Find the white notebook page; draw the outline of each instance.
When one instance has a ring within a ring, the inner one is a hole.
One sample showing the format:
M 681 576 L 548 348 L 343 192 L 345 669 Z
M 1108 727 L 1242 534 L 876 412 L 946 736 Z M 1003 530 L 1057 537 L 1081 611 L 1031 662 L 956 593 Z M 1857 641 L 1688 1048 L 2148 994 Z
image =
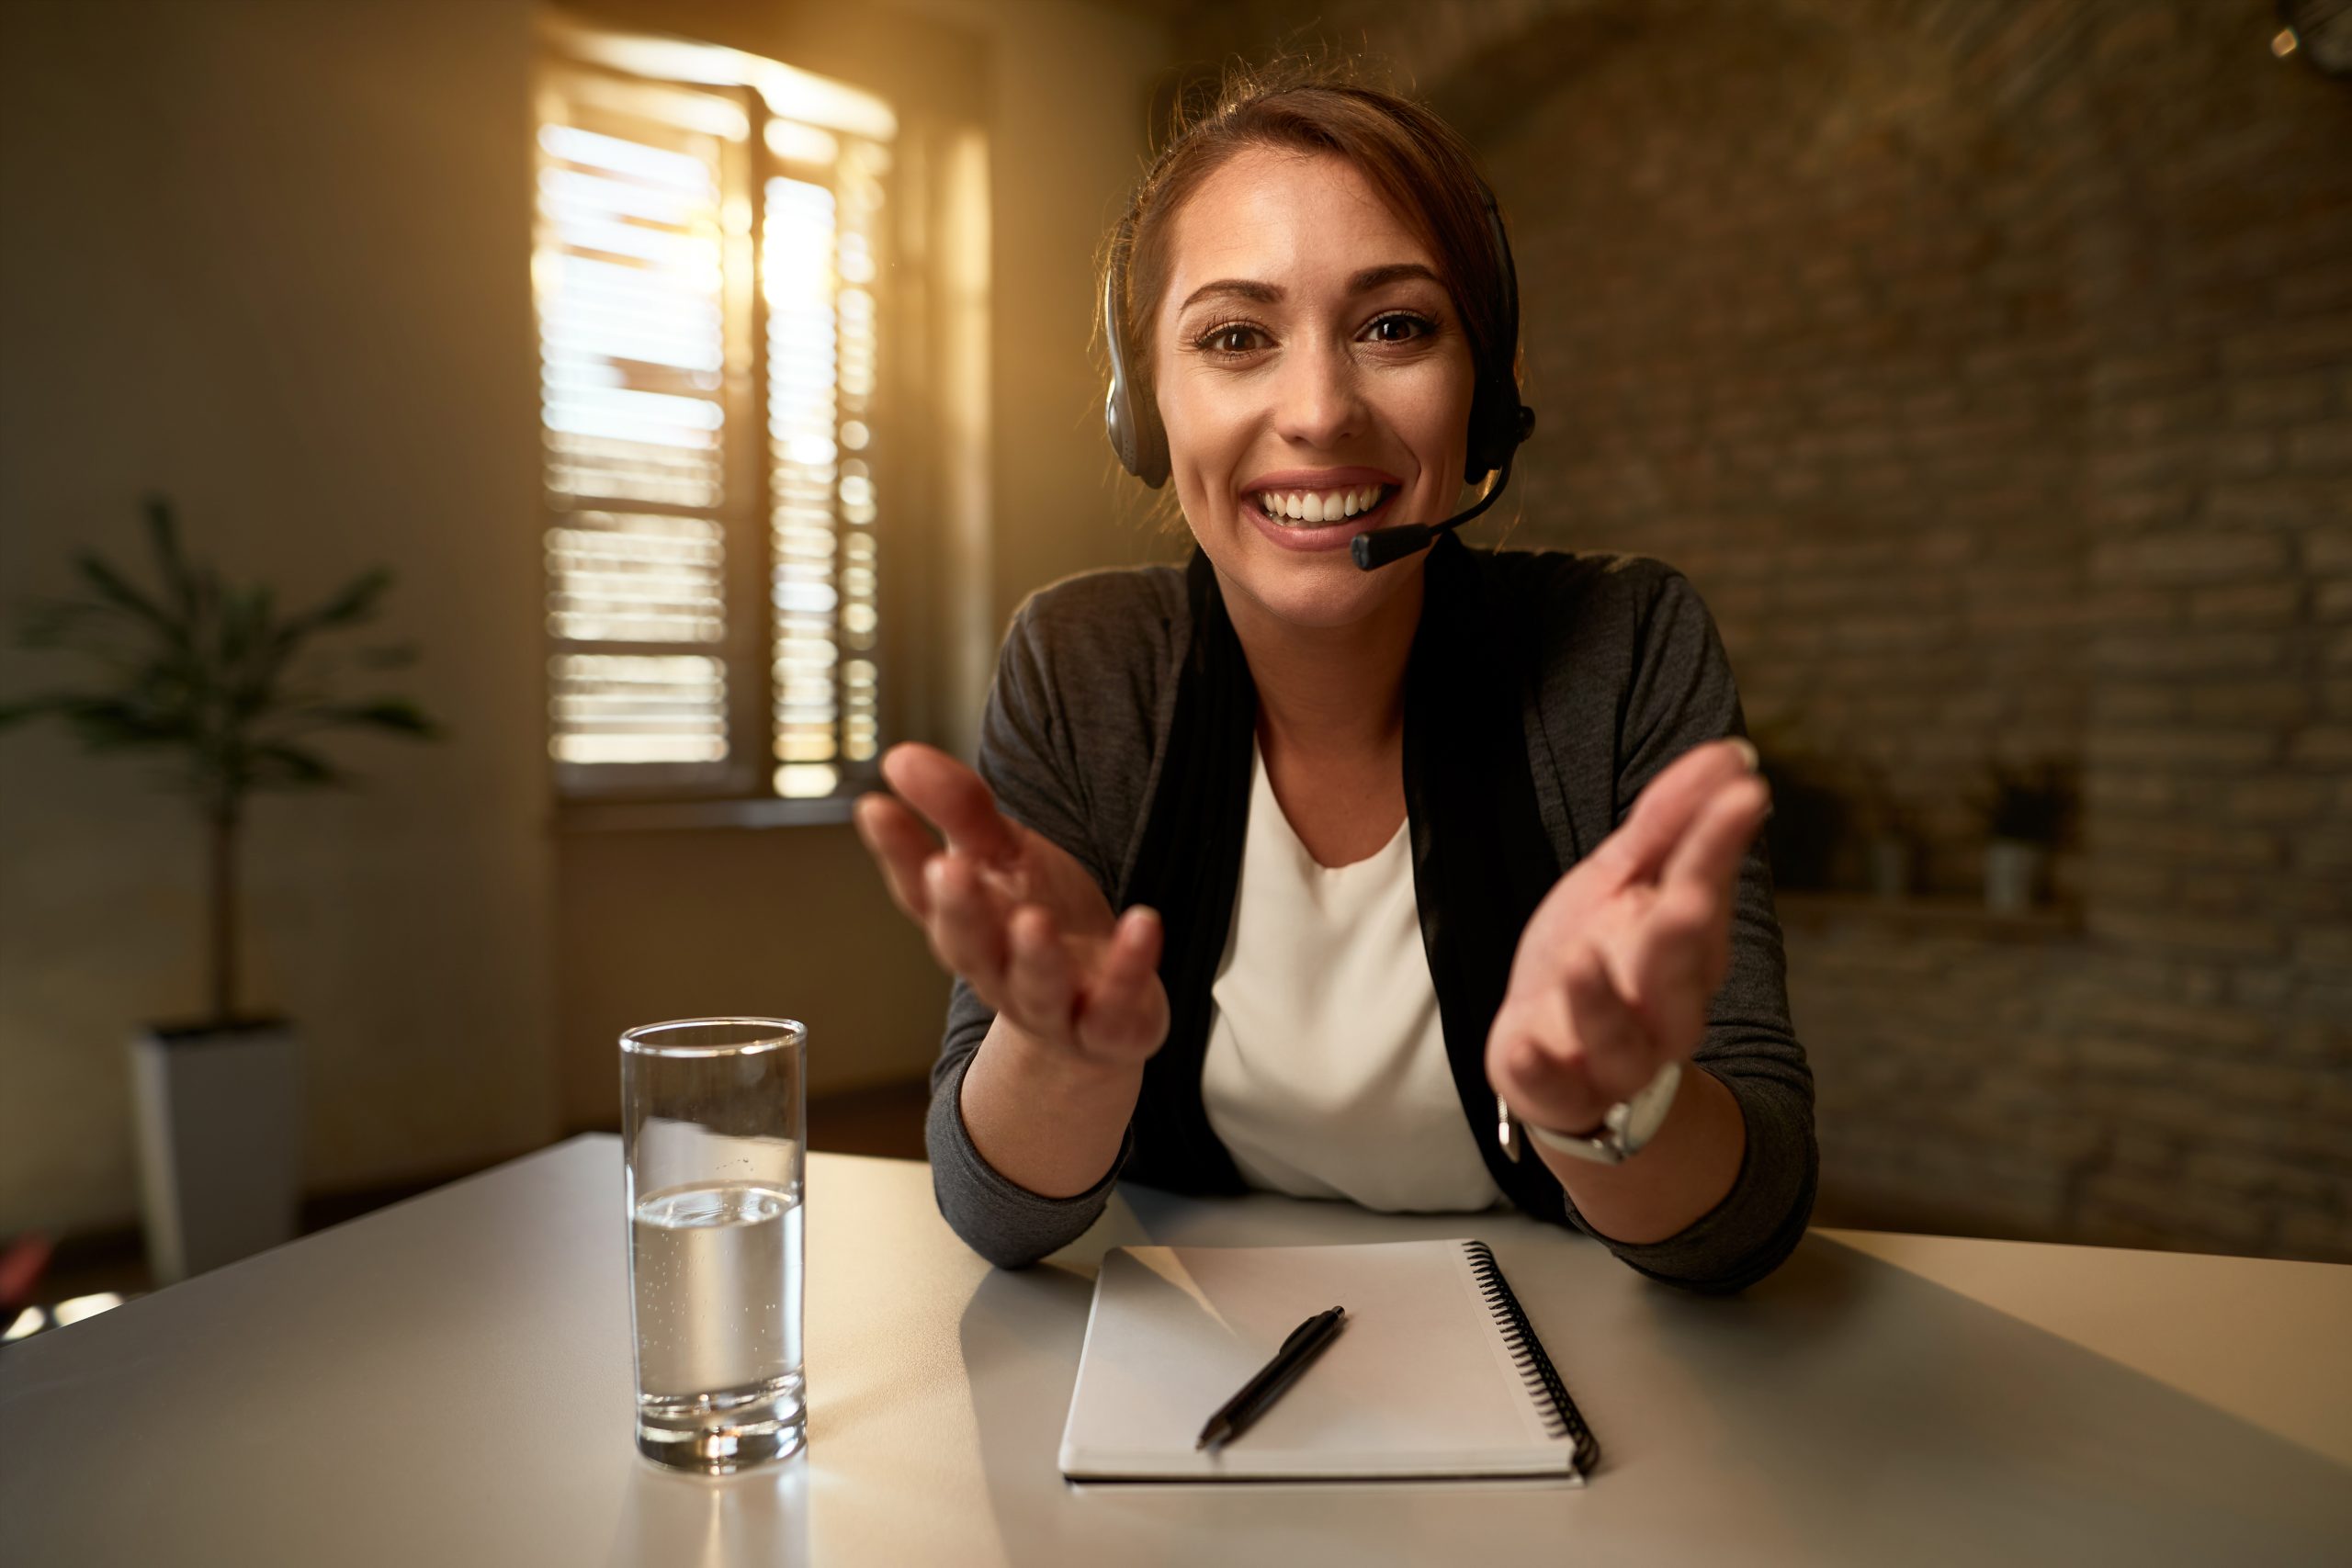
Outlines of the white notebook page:
M 1546 1474 L 1565 1479 L 1573 1474 L 1572 1441 L 1548 1435 L 1543 1414 L 1512 1362 L 1499 1327 L 1478 1288 L 1462 1239 L 1363 1245 L 1238 1248 L 1151 1247 L 1113 1249 L 1103 1258 L 1059 1460 L 1071 1479 L 1345 1478 Z M 1306 1319 L 1335 1305 L 1348 1309 L 1344 1328 L 1261 1419 L 1216 1452 L 1194 1451 L 1200 1429 Z

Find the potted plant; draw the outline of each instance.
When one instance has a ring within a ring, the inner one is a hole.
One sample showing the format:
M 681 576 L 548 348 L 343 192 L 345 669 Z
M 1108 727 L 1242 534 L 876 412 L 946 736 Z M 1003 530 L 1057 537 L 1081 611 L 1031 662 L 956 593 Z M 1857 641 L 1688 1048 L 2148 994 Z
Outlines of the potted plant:
M 207 858 L 207 1008 L 190 1023 L 150 1026 L 130 1046 L 143 1211 L 151 1266 L 160 1284 L 291 1238 L 298 1194 L 300 1134 L 296 1041 L 285 1019 L 246 1010 L 239 992 L 241 847 L 250 798 L 259 792 L 334 787 L 346 777 L 313 748 L 325 733 L 352 728 L 423 739 L 437 729 L 413 703 L 390 696 L 343 699 L 335 691 L 347 668 L 389 669 L 409 661 L 407 648 L 358 649 L 340 659 L 314 649 L 316 639 L 370 621 L 391 583 L 387 570 L 370 570 L 308 611 L 280 613 L 267 586 L 232 586 L 183 553 L 170 502 L 153 496 L 144 504 L 158 585 L 142 586 L 96 553 L 76 557 L 83 596 L 29 605 L 17 628 L 20 646 L 77 653 L 95 664 L 96 684 L 0 704 L 0 728 L 42 716 L 61 721 L 90 751 L 140 754 L 158 761 L 157 782 L 187 800 L 203 831 Z
M 2049 856 L 2069 828 L 2075 807 L 2074 787 L 2065 768 L 2054 761 L 2046 761 L 2029 770 L 2012 770 L 1996 761 L 1990 768 L 1991 787 L 1970 797 L 1986 823 L 1985 896 L 1988 908 L 2014 913 L 2029 908 L 2039 899 Z

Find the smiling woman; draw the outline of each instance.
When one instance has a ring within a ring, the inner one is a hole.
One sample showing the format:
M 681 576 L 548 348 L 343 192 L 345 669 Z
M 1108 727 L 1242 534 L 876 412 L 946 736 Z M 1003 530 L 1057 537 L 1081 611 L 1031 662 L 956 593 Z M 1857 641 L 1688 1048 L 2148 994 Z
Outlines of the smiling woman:
M 1460 138 L 1419 105 L 1329 75 L 1235 81 L 1159 154 L 1106 249 L 1104 295 L 1111 439 L 1130 472 L 1172 488 L 1196 547 L 1190 564 L 1087 574 L 1033 594 L 1013 622 L 984 720 L 978 773 L 930 747 L 899 746 L 883 760 L 893 795 L 862 799 L 857 823 L 898 900 L 957 977 L 927 1132 L 943 1212 L 977 1250 L 1008 1266 L 1040 1258 L 1091 1224 L 1119 1175 L 1190 1191 L 1276 1190 L 1392 1210 L 1477 1211 L 1504 1201 L 1594 1235 L 1643 1272 L 1700 1289 L 1737 1289 L 1774 1269 L 1804 1231 L 1816 1174 L 1810 1074 L 1791 1029 L 1761 825 L 1769 806 L 1720 637 L 1687 578 L 1644 557 L 1473 549 L 1444 531 L 1358 556 L 1372 530 L 1442 519 L 1481 478 L 1491 500 L 1531 423 L 1517 398 L 1516 288 L 1500 214 Z

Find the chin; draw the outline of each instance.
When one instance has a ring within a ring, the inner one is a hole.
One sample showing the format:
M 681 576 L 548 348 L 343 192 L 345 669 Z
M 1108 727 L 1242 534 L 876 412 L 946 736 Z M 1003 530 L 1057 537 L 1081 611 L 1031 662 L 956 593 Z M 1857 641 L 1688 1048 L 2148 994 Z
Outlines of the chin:
M 1231 541 L 1238 548 L 1210 553 L 1225 577 L 1273 616 L 1288 625 L 1312 629 L 1335 629 L 1358 623 L 1408 589 L 1420 574 L 1424 557 L 1414 556 L 1367 573 L 1357 568 L 1347 547 L 1308 551 L 1289 550 L 1253 535 Z

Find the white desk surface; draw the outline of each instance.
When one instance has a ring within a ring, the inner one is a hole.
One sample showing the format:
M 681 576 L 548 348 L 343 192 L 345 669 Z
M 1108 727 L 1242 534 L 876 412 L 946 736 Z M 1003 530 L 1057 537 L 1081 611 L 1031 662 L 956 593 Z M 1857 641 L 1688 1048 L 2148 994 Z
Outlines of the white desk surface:
M 635 1455 L 618 1142 L 584 1137 L 0 1351 L 0 1560 L 13 1567 L 536 1564 L 1051 1564 L 1454 1563 L 1537 1558 L 1572 1563 L 2352 1562 L 2352 1268 L 1819 1230 L 1774 1277 L 1737 1299 L 1702 1298 L 1643 1280 L 1587 1239 L 1513 1215 L 1401 1217 L 1266 1196 L 1204 1202 L 1126 1188 L 1087 1237 L 1035 1269 L 993 1271 L 945 1229 L 922 1164 L 815 1155 L 808 1174 L 810 1448 L 785 1467 L 717 1482 L 662 1474 Z M 1475 1234 L 1487 1239 L 1604 1447 L 1591 1486 L 1071 1488 L 1055 1464 L 1099 1256 L 1120 1243 L 1315 1243 Z

